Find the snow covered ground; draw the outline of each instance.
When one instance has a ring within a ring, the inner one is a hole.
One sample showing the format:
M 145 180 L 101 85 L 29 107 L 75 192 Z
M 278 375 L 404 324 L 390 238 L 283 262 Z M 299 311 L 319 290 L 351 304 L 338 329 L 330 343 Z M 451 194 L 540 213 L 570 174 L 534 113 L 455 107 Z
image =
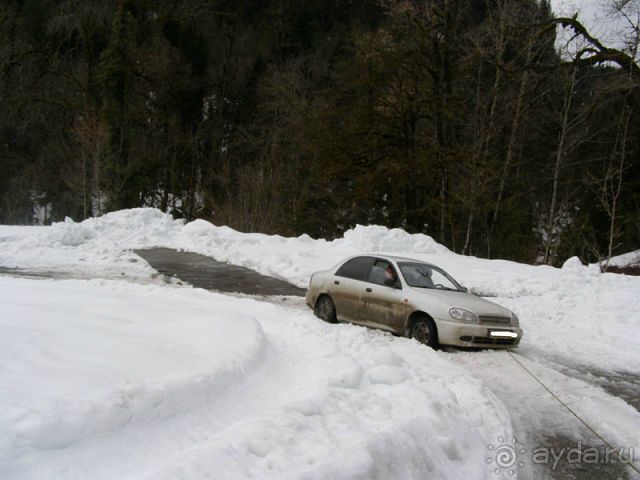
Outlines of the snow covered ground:
M 511 436 L 510 417 L 502 405 L 480 380 L 413 341 L 351 325 L 327 325 L 305 310 L 182 287 L 136 284 L 110 280 L 34 280 L 0 276 L 0 479 L 176 479 L 304 478 L 309 479 L 482 479 L 494 474 L 485 460 L 487 441 Z
M 242 233 L 199 220 L 187 224 L 153 209 L 131 209 L 78 223 L 68 220 L 49 227 L 0 227 L 0 267 L 63 273 L 76 278 L 98 278 L 103 280 L 32 280 L 0 277 L 0 478 L 382 478 L 495 478 L 486 447 L 523 431 L 529 446 L 541 443 L 540 432 L 555 431 L 568 438 L 581 439 L 580 426 L 503 352 L 468 353 L 434 352 L 402 338 L 349 325 L 324 325 L 302 305 L 284 306 L 166 284 L 132 249 L 161 246 L 194 251 L 306 287 L 311 272 L 331 267 L 348 255 L 372 252 L 403 254 L 438 264 L 473 291 L 516 311 L 526 332 L 517 356 L 569 405 L 616 445 L 640 449 L 640 412 L 592 383 L 562 374 L 554 364 L 578 371 L 606 371 L 638 376 L 640 369 L 640 278 L 600 273 L 598 266 L 584 266 L 574 257 L 560 269 L 456 255 L 429 237 L 376 226 L 359 226 L 333 241 Z M 539 478 L 539 471 L 528 471 L 524 478 Z
M 612 257 L 607 265 L 618 267 L 636 266 L 640 266 L 640 249 L 635 251 L 629 252 L 624 254 Z
M 200 219 L 186 224 L 154 209 L 133 209 L 108 214 L 102 217 L 77 223 L 70 220 L 34 230 L 24 235 L 6 235 L 0 229 L 0 266 L 50 271 L 65 271 L 80 276 L 111 278 L 149 279 L 155 272 L 130 249 L 165 246 L 204 254 L 306 287 L 311 272 L 331 267 L 347 256 L 369 252 L 381 252 L 407 255 L 440 265 L 476 294 L 489 297 L 516 312 L 526 332 L 521 349 L 534 349 L 541 355 L 569 358 L 573 362 L 623 371 L 640 372 L 640 278 L 613 274 L 601 274 L 597 265 L 582 266 L 577 258 L 569 259 L 562 269 L 545 266 L 533 266 L 500 260 L 489 260 L 457 255 L 427 236 L 376 226 L 358 226 L 334 241 L 317 240 L 305 235 L 294 238 L 239 232 L 224 226 L 216 226 Z

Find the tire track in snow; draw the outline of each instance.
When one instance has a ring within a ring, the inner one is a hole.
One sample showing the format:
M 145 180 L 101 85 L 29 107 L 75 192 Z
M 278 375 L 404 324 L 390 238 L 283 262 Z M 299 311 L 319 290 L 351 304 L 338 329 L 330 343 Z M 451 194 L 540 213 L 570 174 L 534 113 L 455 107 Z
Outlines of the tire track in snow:
M 640 412 L 640 374 L 631 372 L 611 371 L 601 368 L 580 364 L 568 358 L 559 355 L 551 357 L 546 353 L 529 348 L 522 355 L 526 358 L 534 361 L 538 361 L 548 367 L 561 372 L 569 377 L 577 378 L 595 386 L 600 387 L 613 396 L 620 398 Z
M 511 415 L 517 442 L 525 451 L 517 458 L 524 463 L 518 478 L 536 480 L 540 479 L 571 480 L 578 478 L 584 480 L 635 479 L 637 475 L 620 462 L 601 463 L 573 462 L 572 458 L 567 456 L 568 452 L 579 447 L 582 452 L 590 448 L 596 448 L 601 458 L 605 458 L 607 446 L 551 396 L 524 370 L 504 352 L 494 351 L 485 351 L 473 352 L 448 349 L 443 355 L 452 362 L 464 367 L 484 381 L 505 405 Z M 538 371 L 543 371 L 545 376 L 556 376 L 554 386 L 563 384 L 566 390 L 551 387 L 553 391 L 561 397 L 576 393 L 571 391 L 576 385 L 569 380 L 577 381 L 567 377 L 563 383 L 563 374 L 529 359 Z M 548 453 L 549 462 L 541 463 L 534 461 L 544 459 L 544 452 Z M 562 455 L 556 463 L 553 454 Z

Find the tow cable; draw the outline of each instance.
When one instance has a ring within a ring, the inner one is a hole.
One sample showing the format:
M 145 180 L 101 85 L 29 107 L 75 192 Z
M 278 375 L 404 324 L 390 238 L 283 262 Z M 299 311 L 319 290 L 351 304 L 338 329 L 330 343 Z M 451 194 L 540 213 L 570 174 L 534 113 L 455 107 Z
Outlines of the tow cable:
M 548 387 L 530 370 L 511 352 L 507 350 L 506 353 L 541 386 L 559 403 L 572 415 L 588 429 L 592 433 L 606 445 L 619 459 L 622 463 L 627 465 L 638 474 L 640 474 L 640 469 L 634 465 L 632 456 L 627 461 L 622 457 L 617 449 L 601 435 L 589 424 L 584 420 L 572 409 L 563 401 Z

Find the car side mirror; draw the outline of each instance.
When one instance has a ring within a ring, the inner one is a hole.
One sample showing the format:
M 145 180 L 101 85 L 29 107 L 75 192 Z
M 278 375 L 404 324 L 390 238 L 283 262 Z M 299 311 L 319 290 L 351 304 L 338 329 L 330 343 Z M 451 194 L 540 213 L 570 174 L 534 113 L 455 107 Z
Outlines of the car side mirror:
M 462 291 L 466 293 L 469 293 L 469 289 L 466 287 L 462 287 Z

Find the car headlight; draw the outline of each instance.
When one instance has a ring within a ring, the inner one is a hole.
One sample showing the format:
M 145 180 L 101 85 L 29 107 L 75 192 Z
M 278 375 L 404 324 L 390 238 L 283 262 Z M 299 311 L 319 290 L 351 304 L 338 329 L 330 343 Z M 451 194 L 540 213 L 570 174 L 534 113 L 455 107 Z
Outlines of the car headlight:
M 512 325 L 518 327 L 519 327 L 519 319 L 515 313 L 512 313 Z
M 477 315 L 469 311 L 463 309 L 457 308 L 451 308 L 449 311 L 450 316 L 454 319 L 459 321 L 471 323 L 478 323 L 478 319 Z

